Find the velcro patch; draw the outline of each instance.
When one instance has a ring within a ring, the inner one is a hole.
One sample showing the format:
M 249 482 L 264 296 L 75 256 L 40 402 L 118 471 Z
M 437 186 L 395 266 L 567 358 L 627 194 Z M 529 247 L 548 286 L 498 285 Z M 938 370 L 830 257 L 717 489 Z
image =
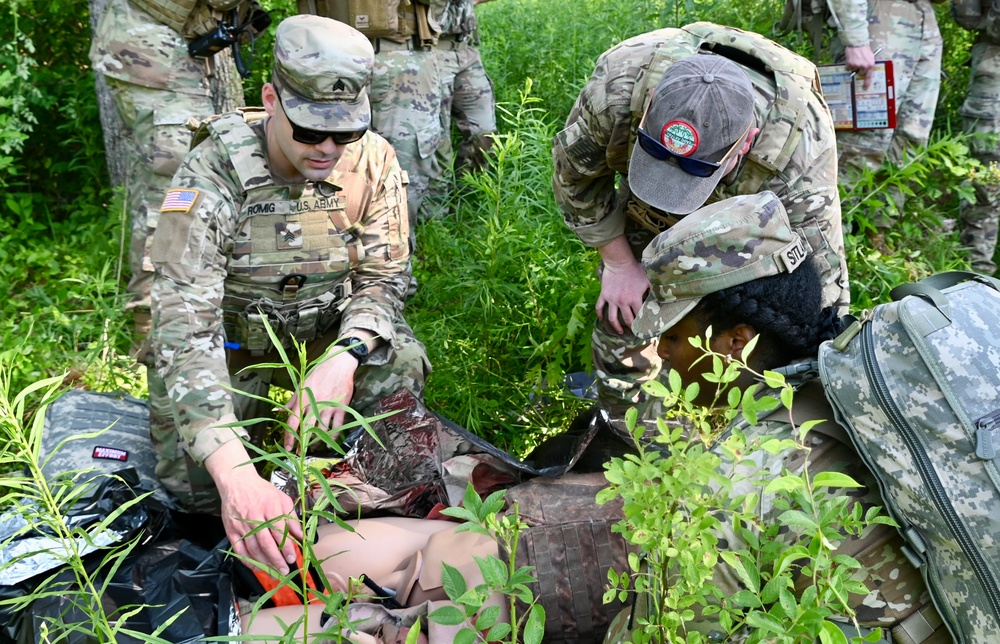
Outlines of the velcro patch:
M 199 194 L 199 190 L 187 189 L 172 189 L 167 192 L 161 207 L 161 212 L 189 212 L 196 200 Z
M 128 451 L 111 447 L 95 446 L 92 453 L 92 458 L 96 459 L 115 460 L 124 462 L 128 460 Z

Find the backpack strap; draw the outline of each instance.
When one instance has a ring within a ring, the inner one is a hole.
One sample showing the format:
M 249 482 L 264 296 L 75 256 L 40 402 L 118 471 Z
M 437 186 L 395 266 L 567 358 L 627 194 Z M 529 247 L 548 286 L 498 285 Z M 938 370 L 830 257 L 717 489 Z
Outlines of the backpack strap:
M 918 282 L 899 285 L 891 290 L 890 295 L 893 301 L 898 301 L 908 296 L 917 296 L 929 301 L 935 308 L 924 315 L 920 330 L 922 335 L 926 335 L 951 324 L 952 318 L 950 306 L 945 295 L 941 291 L 960 283 L 971 280 L 980 282 L 1000 292 L 1000 280 L 988 276 L 966 271 L 949 271 L 930 276 Z

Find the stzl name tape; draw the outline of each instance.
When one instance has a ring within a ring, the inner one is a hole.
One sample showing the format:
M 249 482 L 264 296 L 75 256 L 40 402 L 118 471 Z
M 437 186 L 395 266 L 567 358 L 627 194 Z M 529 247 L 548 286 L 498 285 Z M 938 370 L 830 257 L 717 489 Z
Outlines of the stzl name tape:
M 123 461 L 127 461 L 128 457 L 128 451 L 116 448 L 100 446 L 95 446 L 95 447 L 92 453 L 92 458 L 99 459 Z

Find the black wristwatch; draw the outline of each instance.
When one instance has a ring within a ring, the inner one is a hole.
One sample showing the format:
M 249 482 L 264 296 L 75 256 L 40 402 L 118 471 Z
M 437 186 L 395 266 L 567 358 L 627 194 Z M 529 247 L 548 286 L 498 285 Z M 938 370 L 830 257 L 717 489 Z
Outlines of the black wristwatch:
M 363 364 L 369 355 L 369 351 L 365 341 L 356 337 L 348 337 L 337 342 L 335 346 L 349 347 L 348 353 L 358 360 L 359 364 Z

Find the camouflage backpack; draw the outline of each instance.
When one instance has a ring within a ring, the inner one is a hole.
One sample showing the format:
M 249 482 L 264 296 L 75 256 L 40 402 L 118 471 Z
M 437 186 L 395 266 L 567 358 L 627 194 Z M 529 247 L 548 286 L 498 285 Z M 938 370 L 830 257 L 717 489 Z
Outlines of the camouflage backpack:
M 924 577 L 933 601 L 957 643 L 996 641 L 1000 626 L 1000 358 L 1000 280 L 969 273 L 943 273 L 917 283 L 897 287 L 892 293 L 894 301 L 864 312 L 839 338 L 822 344 L 819 355 L 820 378 L 839 422 L 846 428 L 859 453 L 877 479 L 887 509 L 910 547 L 909 555 Z

